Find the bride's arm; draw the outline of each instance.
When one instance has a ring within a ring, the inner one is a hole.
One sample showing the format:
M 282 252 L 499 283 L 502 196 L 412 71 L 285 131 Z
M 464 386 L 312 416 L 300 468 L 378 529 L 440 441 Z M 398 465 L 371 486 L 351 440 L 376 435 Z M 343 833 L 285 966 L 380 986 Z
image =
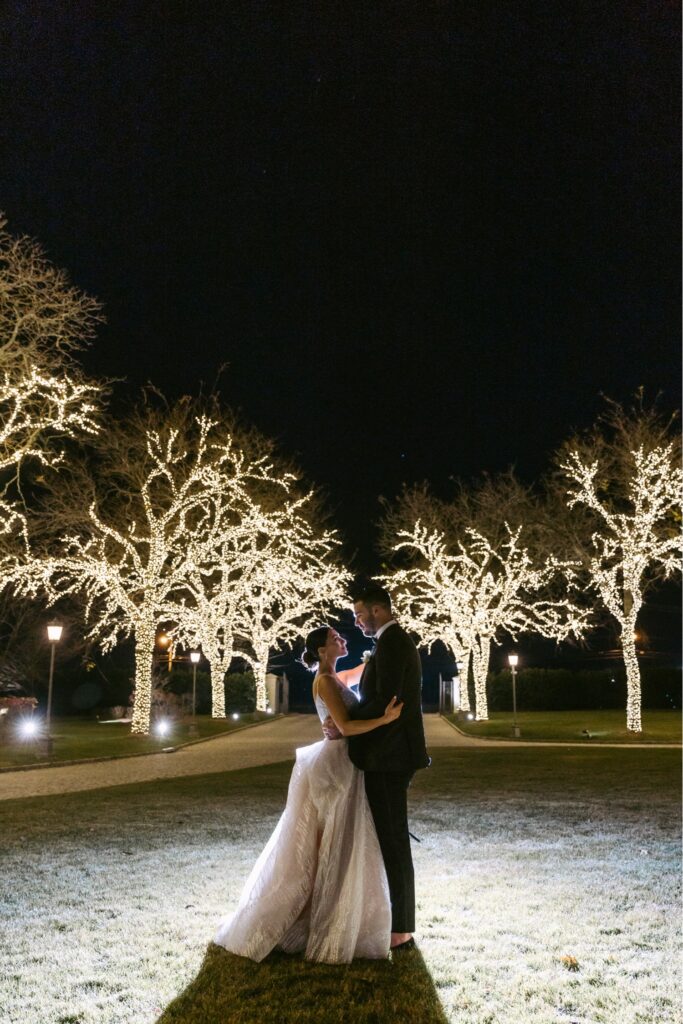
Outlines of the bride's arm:
M 362 734 L 389 723 L 399 717 L 403 705 L 396 703 L 397 698 L 393 697 L 382 716 L 370 719 L 354 721 L 350 718 L 346 707 L 341 697 L 336 683 L 332 677 L 327 675 L 320 675 L 318 681 L 318 692 L 324 701 L 337 728 L 343 736 L 352 736 Z
M 348 687 L 350 687 L 360 682 L 360 680 L 364 667 L 364 662 L 360 662 L 358 666 L 337 672 L 337 674 L 341 681 Z

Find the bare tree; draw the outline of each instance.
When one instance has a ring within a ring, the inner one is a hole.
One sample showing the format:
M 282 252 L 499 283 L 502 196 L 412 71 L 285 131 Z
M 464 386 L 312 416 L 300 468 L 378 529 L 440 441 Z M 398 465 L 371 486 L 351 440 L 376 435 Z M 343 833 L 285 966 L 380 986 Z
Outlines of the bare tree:
M 430 532 L 417 523 L 412 530 L 400 532 L 395 549 L 408 549 L 417 563 L 410 568 L 398 570 L 383 581 L 394 591 L 397 609 L 408 626 L 428 645 L 441 638 L 456 656 L 467 662 L 471 655 L 475 687 L 476 720 L 488 719 L 486 684 L 492 645 L 503 632 L 516 639 L 520 633 L 536 633 L 559 641 L 581 632 L 585 615 L 569 597 L 549 597 L 550 588 L 560 575 L 571 575 L 571 567 L 549 556 L 539 565 L 535 564 L 528 551 L 520 542 L 523 527 L 513 530 L 505 523 L 507 537 L 495 547 L 477 530 L 470 528 L 451 553 L 442 534 Z
M 286 509 L 281 527 L 263 539 L 258 558 L 244 579 L 244 594 L 239 606 L 237 651 L 252 667 L 256 679 L 257 709 L 266 710 L 266 676 L 271 650 L 291 644 L 321 622 L 329 608 L 343 603 L 351 576 L 338 562 L 334 554 L 339 542 L 334 532 L 314 527 L 302 512 L 307 499 L 303 498 Z
M 100 304 L 69 283 L 66 273 L 52 265 L 36 242 L 26 237 L 12 237 L 5 229 L 5 220 L 0 216 L 0 534 L 6 538 L 5 551 L 11 563 L 11 546 L 6 542 L 17 533 L 27 545 L 25 509 L 20 499 L 20 470 L 27 460 L 44 467 L 57 467 L 64 458 L 64 440 L 95 435 L 98 430 L 98 401 L 103 387 L 86 379 L 73 355 L 88 343 L 102 319 Z
M 178 594 L 187 583 L 188 567 L 201 564 L 205 549 L 197 539 L 226 525 L 215 517 L 215 502 L 227 493 L 234 509 L 245 501 L 249 482 L 260 484 L 273 479 L 272 469 L 262 456 L 253 458 L 236 444 L 231 432 L 218 420 L 210 419 L 200 404 L 186 398 L 170 408 L 155 409 L 150 402 L 107 430 L 98 446 L 98 460 L 94 473 L 81 465 L 72 467 L 71 487 L 55 489 L 50 496 L 50 512 L 66 529 L 43 557 L 28 557 L 15 575 L 18 590 L 34 592 L 43 588 L 52 602 L 65 595 L 83 595 L 90 639 L 98 641 L 104 650 L 111 649 L 123 635 L 135 637 L 135 696 L 132 732 L 147 733 L 150 727 L 152 658 L 157 624 L 174 619 Z
M 456 497 L 450 502 L 433 500 L 426 486 L 406 491 L 383 524 L 383 540 L 386 551 L 396 528 L 390 553 L 407 558 L 407 566 L 385 577 L 386 584 L 394 590 L 401 616 L 427 646 L 441 639 L 456 659 L 473 668 L 476 718 L 488 719 L 486 684 L 492 644 L 505 632 L 514 638 L 528 631 L 560 640 L 582 633 L 587 615 L 567 591 L 574 571 L 569 560 L 560 561 L 543 546 L 543 536 L 537 525 L 537 504 L 529 489 L 519 483 L 511 471 L 496 479 L 486 476 L 470 489 L 458 482 Z M 462 710 L 469 710 L 469 698 L 466 684 L 461 693 Z
M 681 506 L 683 495 L 680 436 L 674 432 L 674 417 L 664 417 L 656 407 L 645 408 L 641 391 L 630 409 L 608 399 L 608 408 L 590 431 L 567 440 L 555 456 L 555 489 L 572 512 L 571 518 L 558 516 L 555 522 L 557 543 L 564 546 L 583 567 L 586 580 L 618 624 L 627 680 L 627 729 L 638 732 L 642 731 L 640 673 L 636 645 L 638 618 L 647 589 L 680 570 L 681 536 Z

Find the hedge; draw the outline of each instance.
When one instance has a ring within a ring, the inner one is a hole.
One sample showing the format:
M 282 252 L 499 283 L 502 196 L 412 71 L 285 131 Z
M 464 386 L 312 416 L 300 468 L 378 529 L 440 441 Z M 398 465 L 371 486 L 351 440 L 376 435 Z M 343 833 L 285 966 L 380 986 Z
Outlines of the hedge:
M 623 709 L 626 704 L 626 683 L 624 669 L 571 671 L 564 669 L 525 668 L 518 672 L 516 682 L 517 706 L 519 710 L 539 710 Z M 643 667 L 641 673 L 643 707 L 651 709 L 680 709 L 682 705 L 681 696 L 681 672 L 675 668 Z M 487 684 L 488 703 L 491 711 L 512 711 L 512 688 L 510 669 L 489 674 Z

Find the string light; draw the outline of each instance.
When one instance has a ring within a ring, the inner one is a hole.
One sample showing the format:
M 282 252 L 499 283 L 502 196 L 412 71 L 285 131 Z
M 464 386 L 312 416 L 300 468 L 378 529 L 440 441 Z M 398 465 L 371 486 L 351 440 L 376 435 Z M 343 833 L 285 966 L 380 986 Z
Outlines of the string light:
M 548 597 L 549 589 L 559 578 L 573 580 L 573 565 L 550 556 L 540 565 L 535 564 L 527 548 L 520 544 L 521 526 L 513 531 L 506 522 L 507 539 L 495 548 L 483 534 L 472 528 L 465 530 L 465 540 L 457 543 L 455 553 L 449 552 L 444 534 L 436 529 L 428 529 L 418 520 L 411 530 L 400 530 L 394 551 L 408 550 L 415 564 L 385 577 L 383 581 L 393 594 L 397 611 L 406 627 L 417 634 L 422 644 L 430 649 L 437 639 L 445 644 L 456 661 L 462 661 L 466 670 L 471 657 L 475 689 L 476 720 L 488 720 L 486 684 L 492 643 L 498 643 L 498 634 L 505 632 L 516 641 L 519 633 L 534 632 L 559 641 L 583 631 L 587 613 L 576 606 L 569 597 L 552 599 Z M 463 711 L 470 711 L 466 685 L 461 688 Z
M 279 475 L 263 458 L 249 459 L 217 422 L 202 416 L 195 419 L 197 437 L 191 446 L 183 443 L 178 429 L 169 429 L 165 436 L 150 428 L 145 441 L 150 466 L 134 502 L 140 516 L 124 523 L 114 513 L 106 519 L 94 504 L 90 507 L 88 533 L 64 536 L 61 555 L 44 559 L 28 557 L 15 574 L 17 589 L 31 594 L 43 589 L 51 603 L 66 595 L 83 593 L 90 638 L 109 651 L 125 635 L 135 638 L 135 691 L 131 732 L 147 734 L 150 728 L 152 663 L 156 631 L 162 622 L 174 639 L 201 649 L 209 661 L 212 679 L 212 715 L 225 718 L 224 677 L 234 651 L 251 663 L 257 679 L 257 708 L 267 710 L 265 679 L 270 649 L 293 640 L 306 631 L 328 601 L 339 599 L 348 577 L 329 557 L 337 541 L 331 532 L 316 534 L 302 512 L 312 495 L 287 498 L 294 478 L 289 474 Z M 268 487 L 274 510 L 264 510 L 255 498 Z M 279 501 L 272 501 L 274 486 Z
M 627 682 L 627 730 L 642 732 L 641 684 L 636 645 L 637 620 L 643 601 L 643 587 L 650 569 L 660 568 L 667 577 L 680 570 L 681 537 L 678 526 L 683 495 L 683 472 L 675 462 L 673 443 L 646 451 L 643 445 L 631 452 L 633 464 L 624 499 L 618 505 L 609 499 L 609 488 L 602 488 L 605 498 L 599 497 L 597 479 L 600 467 L 598 461 L 586 462 L 577 451 L 571 451 L 561 466 L 569 481 L 567 505 L 571 508 L 580 504 L 592 510 L 600 526 L 592 535 L 592 553 L 588 566 L 591 584 L 620 627 L 621 643 Z
M 17 480 L 24 461 L 31 460 L 45 467 L 56 467 L 63 461 L 64 451 L 55 440 L 95 435 L 99 429 L 97 418 L 100 387 L 85 380 L 72 355 L 73 351 L 84 346 L 102 319 L 99 303 L 70 284 L 65 273 L 51 265 L 36 242 L 26 237 L 13 238 L 5 229 L 5 221 L 0 216 L 0 472 L 5 474 L 3 496 L 0 500 L 0 536 L 17 535 L 22 542 L 24 556 L 28 550 L 28 531 L 22 503 L 13 501 L 8 486 Z M 1 561 L 0 577 L 4 586 L 9 582 L 16 552 L 10 548 Z

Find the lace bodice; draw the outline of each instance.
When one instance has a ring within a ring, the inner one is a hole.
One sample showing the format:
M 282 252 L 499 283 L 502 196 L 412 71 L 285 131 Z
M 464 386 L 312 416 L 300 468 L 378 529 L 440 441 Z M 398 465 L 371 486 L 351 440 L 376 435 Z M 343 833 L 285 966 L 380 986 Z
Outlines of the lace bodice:
M 358 699 L 355 693 L 347 687 L 339 685 L 339 689 L 340 695 L 346 707 L 351 707 L 357 703 Z M 314 699 L 315 707 L 321 721 L 323 723 L 330 713 L 322 697 L 316 695 Z

